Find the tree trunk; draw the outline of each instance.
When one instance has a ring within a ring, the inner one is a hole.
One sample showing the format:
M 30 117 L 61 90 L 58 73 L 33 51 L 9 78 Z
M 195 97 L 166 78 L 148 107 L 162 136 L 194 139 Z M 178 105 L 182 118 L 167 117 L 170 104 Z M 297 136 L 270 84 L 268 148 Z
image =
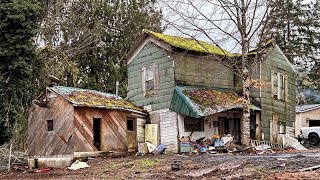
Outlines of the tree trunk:
M 246 17 L 247 9 L 246 2 L 243 0 L 241 2 L 241 26 L 239 26 L 239 29 L 241 33 L 242 56 L 242 69 L 243 91 L 243 113 L 241 127 L 241 141 L 242 145 L 249 146 L 250 144 L 250 81 L 248 67 L 249 66 L 248 62 L 249 44 L 249 40 L 247 32 L 247 24 Z
M 243 81 L 243 113 L 241 127 L 241 139 L 242 145 L 246 146 L 250 146 L 250 84 L 250 80 L 249 78 L 244 76 Z

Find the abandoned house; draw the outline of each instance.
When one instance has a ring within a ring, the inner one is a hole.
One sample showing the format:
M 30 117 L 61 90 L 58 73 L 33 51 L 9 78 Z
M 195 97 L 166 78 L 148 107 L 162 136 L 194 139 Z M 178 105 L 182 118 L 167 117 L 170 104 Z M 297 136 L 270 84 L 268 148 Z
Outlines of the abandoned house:
M 145 122 L 145 116 L 141 109 L 115 95 L 92 90 L 58 86 L 53 86 L 46 89 L 45 93 L 42 93 L 42 99 L 40 103 L 34 103 L 30 109 L 28 120 L 28 139 L 29 159 L 36 161 L 38 167 L 61 167 L 68 166 L 75 157 L 79 157 L 97 153 L 116 151 L 127 152 L 136 150 L 138 140 L 144 143 L 144 132 L 143 125 Z
M 307 127 L 320 126 L 320 104 L 311 104 L 309 105 L 300 105 L 296 106 L 296 110 L 295 125 L 295 136 L 297 137 L 300 133 L 300 128 L 303 127 Z
M 167 151 L 178 152 L 179 148 L 179 139 L 184 136 L 191 136 L 194 140 L 203 137 L 210 139 L 215 134 L 232 134 L 240 144 L 240 126 L 242 114 L 241 103 L 236 101 L 241 97 L 242 85 L 241 79 L 232 70 L 222 63 L 225 56 L 237 59 L 237 55 L 226 51 L 208 43 L 191 39 L 167 35 L 145 30 L 143 34 L 136 42 L 127 55 L 128 87 L 127 99 L 138 106 L 144 107 L 150 114 L 150 123 L 159 125 L 159 135 L 158 142 L 167 145 Z M 269 85 L 252 88 L 251 93 L 252 104 L 251 104 L 250 133 L 251 139 L 262 140 L 281 143 L 280 133 L 293 133 L 293 126 L 295 111 L 295 72 L 293 67 L 279 48 L 273 41 L 267 45 L 267 56 L 259 61 L 254 78 Z M 213 55 L 218 58 L 212 59 L 207 55 Z

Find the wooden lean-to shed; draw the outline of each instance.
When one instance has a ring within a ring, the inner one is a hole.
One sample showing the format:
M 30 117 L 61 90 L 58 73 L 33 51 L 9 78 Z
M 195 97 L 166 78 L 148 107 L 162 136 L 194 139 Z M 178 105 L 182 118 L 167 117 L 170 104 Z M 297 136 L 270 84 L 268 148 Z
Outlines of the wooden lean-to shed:
M 59 167 L 68 166 L 74 158 L 79 156 L 118 151 L 121 152 L 131 152 L 136 150 L 137 142 L 144 142 L 144 131 L 145 115 L 142 110 L 131 103 L 113 94 L 92 90 L 59 86 L 54 86 L 47 88 L 40 103 L 33 104 L 30 110 L 28 120 L 28 142 L 29 158 L 39 167 Z

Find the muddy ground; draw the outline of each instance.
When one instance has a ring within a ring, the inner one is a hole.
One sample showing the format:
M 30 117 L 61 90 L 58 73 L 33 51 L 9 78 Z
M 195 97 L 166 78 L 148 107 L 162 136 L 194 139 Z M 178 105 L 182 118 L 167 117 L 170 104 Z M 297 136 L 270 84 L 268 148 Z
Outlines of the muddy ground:
M 89 168 L 77 170 L 59 169 L 52 169 L 47 172 L 43 172 L 35 173 L 12 170 L 10 173 L 0 172 L 0 179 L 90 179 L 247 179 L 300 179 L 319 179 L 320 169 L 312 171 L 300 171 L 301 169 L 316 165 L 320 165 L 320 150 L 313 150 L 305 152 L 284 151 L 273 154 L 264 154 L 260 155 L 252 154 L 227 154 L 229 153 L 215 155 L 211 154 L 204 154 L 164 155 L 154 156 L 150 155 L 144 156 L 132 156 L 117 158 L 93 158 L 88 160 Z M 181 161 L 182 169 L 178 171 L 172 171 L 171 164 L 174 160 Z

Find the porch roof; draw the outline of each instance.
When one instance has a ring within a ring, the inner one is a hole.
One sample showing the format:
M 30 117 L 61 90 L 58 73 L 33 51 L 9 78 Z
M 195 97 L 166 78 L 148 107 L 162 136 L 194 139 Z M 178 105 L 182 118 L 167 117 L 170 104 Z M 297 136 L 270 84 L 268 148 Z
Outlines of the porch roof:
M 170 110 L 189 116 L 197 118 L 214 114 L 228 110 L 242 108 L 241 100 L 241 96 L 232 91 L 228 91 L 225 89 L 219 89 L 203 87 L 187 86 L 176 86 L 171 102 L 170 106 Z M 260 111 L 261 110 L 258 106 L 251 104 L 250 106 L 252 110 L 256 110 Z

